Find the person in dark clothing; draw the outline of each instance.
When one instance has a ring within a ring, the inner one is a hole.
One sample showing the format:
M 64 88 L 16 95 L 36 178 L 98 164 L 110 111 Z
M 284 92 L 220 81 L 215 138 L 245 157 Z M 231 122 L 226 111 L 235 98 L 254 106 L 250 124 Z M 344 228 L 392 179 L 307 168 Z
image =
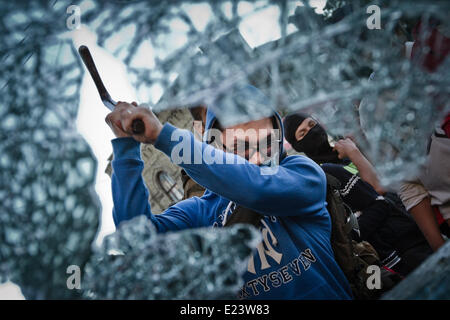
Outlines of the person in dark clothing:
M 304 153 L 320 165 L 324 171 L 338 179 L 343 187 L 340 191 L 343 200 L 358 217 L 359 235 L 353 235 L 371 243 L 377 251 L 384 266 L 404 276 L 410 273 L 428 257 L 433 252 L 420 230 L 408 214 L 396 194 L 383 189 L 371 164 L 362 154 L 351 139 L 340 139 L 334 148 L 330 146 L 327 133 L 318 121 L 307 115 L 298 112 L 289 115 L 284 119 L 285 135 L 286 139 L 296 151 Z

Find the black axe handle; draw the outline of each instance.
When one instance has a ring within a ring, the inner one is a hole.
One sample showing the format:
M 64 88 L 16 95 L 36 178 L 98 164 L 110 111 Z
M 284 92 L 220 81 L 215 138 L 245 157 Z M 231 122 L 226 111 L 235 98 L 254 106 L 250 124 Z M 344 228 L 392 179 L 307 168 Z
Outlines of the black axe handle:
M 109 109 L 113 111 L 117 103 L 113 100 L 108 92 L 105 87 L 101 79 L 92 57 L 89 50 L 87 46 L 81 45 L 78 50 L 81 57 L 93 80 L 96 86 L 103 104 Z M 134 134 L 141 134 L 145 132 L 145 126 L 142 120 L 138 119 L 133 121 L 132 125 L 132 129 Z

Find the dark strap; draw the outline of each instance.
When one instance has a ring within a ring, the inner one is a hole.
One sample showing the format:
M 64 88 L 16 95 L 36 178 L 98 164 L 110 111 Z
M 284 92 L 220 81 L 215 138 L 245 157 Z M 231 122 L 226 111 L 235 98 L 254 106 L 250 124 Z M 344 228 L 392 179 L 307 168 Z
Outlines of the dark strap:
M 250 224 L 258 228 L 260 227 L 261 222 L 260 222 L 263 217 L 264 216 L 260 214 L 251 209 L 246 208 L 238 205 L 232 214 L 228 217 L 224 226 L 225 227 L 239 223 Z

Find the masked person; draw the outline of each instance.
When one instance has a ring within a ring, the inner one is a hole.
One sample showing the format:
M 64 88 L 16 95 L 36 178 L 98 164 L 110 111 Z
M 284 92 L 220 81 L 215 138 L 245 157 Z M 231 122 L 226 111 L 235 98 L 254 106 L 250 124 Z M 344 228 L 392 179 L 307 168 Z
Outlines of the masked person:
M 372 244 L 378 253 L 383 264 L 387 269 L 392 270 L 404 276 L 408 274 L 424 261 L 432 252 L 431 248 L 415 223 L 409 216 L 397 195 L 386 191 L 381 187 L 372 165 L 359 150 L 350 138 L 342 139 L 337 142 L 334 148 L 330 146 L 326 130 L 314 119 L 308 115 L 297 112 L 284 117 L 285 138 L 297 152 L 302 152 L 319 164 L 325 172 L 333 176 L 339 180 L 342 188 L 340 193 L 344 202 L 357 214 L 360 234 L 358 240 L 365 240 Z
M 303 155 L 285 157 L 282 151 L 282 123 L 278 115 L 223 128 L 208 107 L 206 124 L 208 143 L 196 140 L 190 131 L 179 129 L 168 123 L 162 125 L 150 110 L 121 102 L 105 119 L 117 137 L 112 142 L 114 152 L 112 184 L 114 206 L 113 217 L 116 225 L 143 213 L 150 219 L 159 232 L 163 232 L 208 226 L 221 227 L 236 223 L 251 223 L 261 230 L 264 240 L 249 259 L 247 271 L 243 276 L 244 284 L 238 298 L 259 299 L 351 299 L 351 291 L 346 278 L 334 259 L 330 241 L 331 225 L 325 202 L 326 190 L 325 175 L 318 165 Z M 148 198 L 148 192 L 141 178 L 143 166 L 139 150 L 139 142 L 151 143 L 184 169 L 189 176 L 206 189 L 202 197 L 193 197 L 175 204 L 159 215 L 152 214 Z M 257 88 L 247 85 L 226 93 L 228 97 L 239 99 L 239 106 L 261 104 L 269 105 L 268 100 Z M 140 119 L 145 123 L 145 133 L 138 135 L 132 133 L 132 121 Z M 276 135 L 273 129 L 279 129 L 280 135 Z M 216 99 L 216 106 L 221 103 L 222 99 Z M 276 164 L 269 167 L 266 160 Z M 200 154 L 202 159 L 195 159 L 196 154 Z M 223 110 L 224 105 L 217 108 Z

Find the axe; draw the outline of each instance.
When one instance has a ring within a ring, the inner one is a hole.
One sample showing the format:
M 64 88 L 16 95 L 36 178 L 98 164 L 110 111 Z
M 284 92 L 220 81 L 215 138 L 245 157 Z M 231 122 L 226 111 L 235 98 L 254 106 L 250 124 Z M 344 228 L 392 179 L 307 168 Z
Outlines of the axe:
M 90 52 L 87 46 L 83 45 L 79 47 L 78 51 L 95 84 L 99 93 L 101 99 L 103 103 L 109 110 L 113 111 L 117 103 L 113 100 L 108 92 L 105 87 L 101 79 L 94 62 Z M 132 126 L 132 130 L 134 134 L 142 134 L 145 130 L 145 126 L 142 120 L 138 119 L 133 121 Z

